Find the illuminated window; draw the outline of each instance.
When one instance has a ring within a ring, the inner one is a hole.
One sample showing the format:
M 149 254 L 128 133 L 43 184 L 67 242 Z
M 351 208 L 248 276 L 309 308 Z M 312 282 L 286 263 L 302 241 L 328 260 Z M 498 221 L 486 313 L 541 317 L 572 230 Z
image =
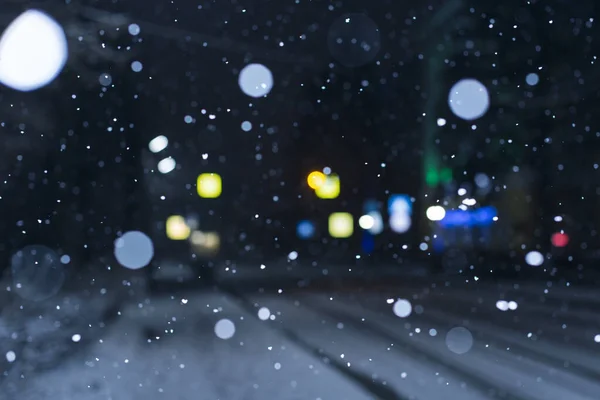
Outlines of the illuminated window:
M 340 193 L 340 181 L 339 176 L 335 175 L 326 176 L 325 182 L 322 185 L 315 189 L 315 193 L 319 198 L 324 199 L 334 199 L 338 197 Z
M 198 176 L 197 183 L 197 192 L 200 197 L 205 198 L 217 198 L 221 195 L 222 191 L 222 180 L 219 174 L 213 173 L 203 173 Z
M 348 213 L 342 212 L 338 212 L 336 213 L 332 213 L 329 217 L 328 223 L 329 233 L 331 237 L 338 238 L 347 238 L 351 237 L 354 231 L 354 223 L 352 215 Z
M 186 240 L 190 235 L 190 228 L 183 217 L 179 215 L 173 215 L 168 218 L 166 222 L 166 233 L 168 238 L 172 240 Z

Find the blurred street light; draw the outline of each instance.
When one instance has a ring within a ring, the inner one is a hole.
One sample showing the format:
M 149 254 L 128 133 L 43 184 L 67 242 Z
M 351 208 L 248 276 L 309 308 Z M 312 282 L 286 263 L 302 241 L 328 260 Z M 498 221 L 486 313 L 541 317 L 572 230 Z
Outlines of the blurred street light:
M 220 175 L 215 173 L 203 173 L 198 176 L 197 181 L 197 192 L 200 197 L 205 198 L 217 198 L 221 195 L 222 191 L 222 180 Z

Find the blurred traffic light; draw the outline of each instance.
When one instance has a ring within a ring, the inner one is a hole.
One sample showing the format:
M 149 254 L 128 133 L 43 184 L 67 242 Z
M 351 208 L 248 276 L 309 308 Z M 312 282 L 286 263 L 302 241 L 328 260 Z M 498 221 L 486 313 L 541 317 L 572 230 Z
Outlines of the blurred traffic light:
M 555 232 L 551 237 L 551 242 L 553 246 L 561 248 L 567 246 L 569 242 L 570 238 L 569 237 L 566 233 L 562 232 Z
M 443 168 L 440 170 L 433 168 L 429 168 L 426 170 L 426 174 L 425 178 L 427 185 L 432 186 L 436 186 L 441 183 L 446 184 L 452 182 L 452 170 L 448 168 Z
M 310 188 L 314 190 L 318 189 L 320 187 L 324 184 L 325 184 L 326 179 L 326 175 L 323 173 L 319 171 L 313 171 L 308 175 L 307 179 L 307 183 Z
M 222 181 L 221 176 L 215 173 L 203 173 L 198 176 L 197 181 L 197 192 L 200 197 L 205 198 L 217 198 L 221 195 L 222 191 Z

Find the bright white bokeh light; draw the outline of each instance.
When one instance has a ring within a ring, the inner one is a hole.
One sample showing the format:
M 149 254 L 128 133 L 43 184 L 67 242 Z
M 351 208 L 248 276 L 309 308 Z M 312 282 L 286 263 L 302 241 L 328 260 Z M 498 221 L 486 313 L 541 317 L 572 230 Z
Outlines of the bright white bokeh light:
M 544 261 L 544 257 L 540 252 L 536 251 L 532 251 L 528 253 L 527 253 L 525 257 L 525 259 L 526 263 L 532 266 L 538 266 L 542 265 Z
M 233 337 L 235 333 L 235 325 L 231 320 L 227 319 L 221 319 L 215 324 L 214 331 L 217 337 L 221 339 L 225 340 L 229 339 Z
M 249 64 L 242 69 L 239 75 L 238 82 L 241 89 L 248 96 L 256 98 L 262 97 L 268 94 L 271 90 L 273 86 L 273 76 L 270 70 L 262 64 Z
M 406 233 L 410 229 L 412 221 L 410 216 L 406 214 L 402 213 L 395 213 L 390 216 L 389 221 L 390 227 L 394 232 L 399 233 Z
M 145 234 L 139 231 L 129 231 L 124 234 L 115 240 L 114 251 L 115 258 L 123 267 L 134 270 L 142 268 L 148 265 L 151 261 L 154 255 L 154 248 L 152 240 Z
M 16 355 L 14 351 L 8 351 L 5 356 L 7 361 L 10 363 L 14 362 L 16 359 Z
M 5 30 L 0 40 L 0 82 L 13 89 L 26 92 L 38 89 L 52 82 L 62 70 L 68 58 L 68 48 L 66 36 L 62 28 L 53 18 L 38 10 L 28 10 L 15 19 Z
M 264 321 L 268 320 L 271 315 L 270 310 L 266 307 L 261 307 L 258 311 L 258 317 L 259 319 Z
M 163 159 L 158 163 L 157 168 L 161 173 L 166 174 L 173 171 L 175 169 L 176 165 L 175 161 L 172 157 L 168 157 Z
M 374 220 L 373 216 L 366 214 L 368 215 L 363 215 L 359 218 L 358 222 L 360 227 L 365 230 L 369 230 L 373 227 L 375 223 L 375 218 Z
M 81 341 L 81 335 L 79 334 L 75 334 L 71 336 L 73 337 L 71 338 L 73 342 L 77 342 L 76 343 Z
M 298 257 L 298 252 L 294 251 L 291 251 L 288 255 L 288 259 L 292 261 L 296 260 Z
M 488 111 L 490 104 L 489 94 L 487 89 L 480 81 L 473 79 L 463 79 L 456 83 L 451 89 L 448 97 L 448 101 L 451 111 L 459 118 L 470 121 L 480 118 Z
M 448 332 L 446 336 L 446 344 L 449 350 L 457 354 L 465 354 L 472 348 L 473 344 L 473 337 L 471 333 L 467 328 L 461 327 L 455 327 Z
M 159 135 L 153 139 L 149 142 L 149 150 L 154 153 L 157 153 L 165 149 L 168 145 L 168 139 L 167 137 L 163 135 Z
M 600 334 L 597 334 L 594 338 L 594 340 L 596 343 L 600 343 Z
M 503 300 L 498 300 L 496 303 L 496 307 L 501 311 L 508 311 L 509 308 L 508 303 L 507 301 Z
M 441 127 L 446 125 L 446 120 L 443 118 L 438 118 L 437 120 L 437 124 L 440 128 Z
M 412 312 L 412 307 L 411 302 L 405 299 L 399 299 L 394 303 L 393 307 L 393 311 L 395 315 L 401 318 L 405 318 L 409 316 Z
M 380 212 L 378 211 L 372 211 L 367 214 L 373 218 L 373 224 L 370 229 L 369 227 L 369 232 L 374 235 L 382 234 L 384 227 L 383 219 Z
M 440 221 L 444 218 L 446 213 L 445 209 L 441 206 L 431 206 L 426 210 L 426 214 L 427 218 L 431 221 Z
M 513 311 L 517 309 L 519 304 L 514 301 L 509 301 L 508 304 L 508 308 Z

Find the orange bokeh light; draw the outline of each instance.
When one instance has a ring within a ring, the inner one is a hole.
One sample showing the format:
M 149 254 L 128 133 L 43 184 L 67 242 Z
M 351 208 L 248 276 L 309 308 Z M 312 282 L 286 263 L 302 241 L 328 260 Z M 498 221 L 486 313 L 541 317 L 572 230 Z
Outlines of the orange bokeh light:
M 315 190 L 324 185 L 326 180 L 326 178 L 325 174 L 319 171 L 313 171 L 308 175 L 307 179 L 307 183 L 311 189 Z

